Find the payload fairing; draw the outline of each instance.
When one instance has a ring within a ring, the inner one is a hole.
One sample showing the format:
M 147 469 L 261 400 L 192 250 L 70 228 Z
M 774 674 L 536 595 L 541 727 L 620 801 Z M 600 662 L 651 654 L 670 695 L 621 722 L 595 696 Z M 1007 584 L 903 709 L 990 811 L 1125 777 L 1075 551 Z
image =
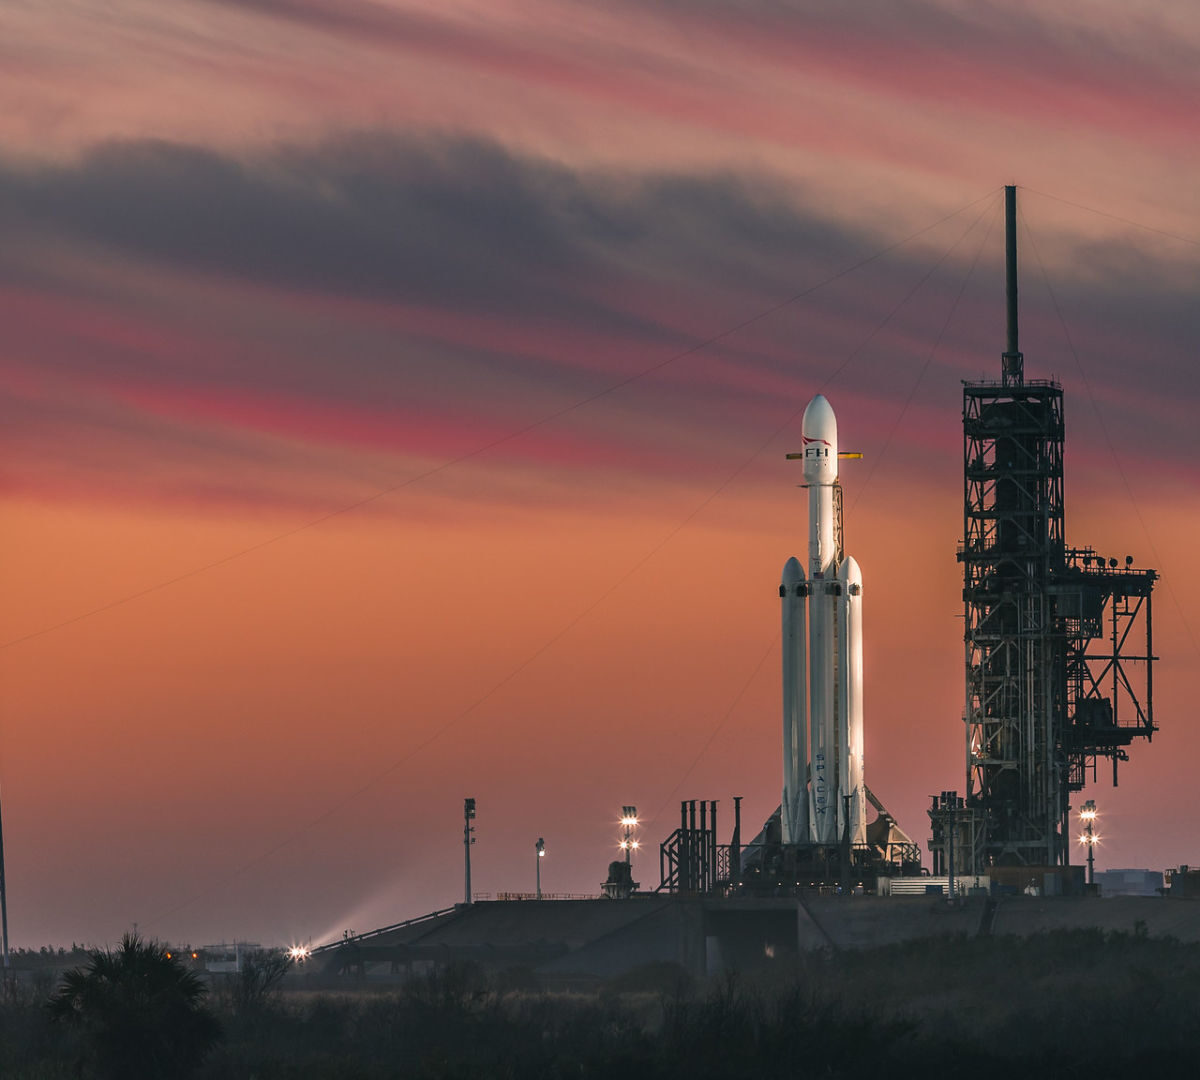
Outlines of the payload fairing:
M 809 545 L 808 574 L 795 556 L 785 563 L 781 581 L 783 669 L 783 783 L 781 822 L 783 844 L 838 845 L 848 838 L 851 844 L 865 843 L 865 791 L 863 775 L 862 646 L 862 574 L 856 561 L 843 552 L 836 418 L 827 399 L 819 394 L 807 405 L 802 422 L 803 453 L 788 456 L 803 459 L 804 478 L 809 494 Z

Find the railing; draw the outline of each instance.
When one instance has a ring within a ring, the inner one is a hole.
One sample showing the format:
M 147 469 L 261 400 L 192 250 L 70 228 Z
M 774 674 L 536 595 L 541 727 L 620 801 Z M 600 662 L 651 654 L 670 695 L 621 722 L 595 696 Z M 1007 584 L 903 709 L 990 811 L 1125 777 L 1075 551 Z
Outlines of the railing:
M 537 893 L 533 892 L 473 892 L 473 901 L 535 901 L 539 899 Z M 543 900 L 592 900 L 600 898 L 598 894 L 554 893 L 543 891 L 539 898 Z
M 969 389 L 987 389 L 1016 390 L 1033 388 L 1044 389 L 1061 390 L 1061 385 L 1057 380 L 1037 379 L 1026 379 L 1021 383 L 1014 386 L 1010 386 L 1002 382 L 981 379 L 979 380 L 961 380 L 963 386 Z
M 313 955 L 333 950 L 345 945 L 372 939 L 379 936 L 451 913 L 456 909 L 451 907 L 445 909 L 441 909 L 394 924 L 359 934 L 346 933 L 342 939 L 312 949 Z
M 880 894 L 895 896 L 919 896 L 934 895 L 949 896 L 949 877 L 944 876 L 918 876 L 888 879 L 886 886 L 881 880 Z M 965 897 L 972 886 L 978 881 L 986 881 L 986 878 L 977 878 L 973 875 L 964 876 L 956 875 L 954 882 L 954 892 L 959 897 Z

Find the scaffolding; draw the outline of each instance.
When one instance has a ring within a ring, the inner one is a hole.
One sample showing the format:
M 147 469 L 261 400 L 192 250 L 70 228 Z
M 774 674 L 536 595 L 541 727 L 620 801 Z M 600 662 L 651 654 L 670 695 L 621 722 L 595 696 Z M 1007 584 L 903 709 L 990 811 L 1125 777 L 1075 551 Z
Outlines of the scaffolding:
M 656 891 L 705 895 L 722 894 L 732 886 L 737 876 L 737 853 L 740 849 L 740 812 L 737 818 L 734 842 L 727 845 L 718 843 L 717 834 L 717 801 L 699 801 L 699 816 L 697 820 L 697 800 L 681 801 L 681 825 L 660 846 L 660 885 Z
M 1153 736 L 1151 596 L 1157 572 L 1101 557 L 1091 548 L 1068 548 L 1065 541 L 1063 478 L 1064 416 L 1062 387 L 1051 381 L 1025 381 L 1016 325 L 1015 191 L 1006 188 L 1008 236 L 1008 348 L 1003 357 L 1003 381 L 963 383 L 964 539 L 957 554 L 964 573 L 966 700 L 966 800 L 951 816 L 936 800 L 931 812 L 935 865 L 946 861 L 945 843 L 952 834 L 972 849 L 955 856 L 977 874 L 1001 865 L 1060 866 L 1069 864 L 1068 824 L 1070 794 L 1096 778 L 1098 760 L 1111 760 L 1113 781 L 1132 741 Z

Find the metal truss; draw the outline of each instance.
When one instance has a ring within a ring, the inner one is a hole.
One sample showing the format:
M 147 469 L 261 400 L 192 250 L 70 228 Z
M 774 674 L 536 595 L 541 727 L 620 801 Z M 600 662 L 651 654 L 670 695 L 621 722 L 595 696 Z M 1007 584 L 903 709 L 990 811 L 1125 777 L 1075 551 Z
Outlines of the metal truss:
M 1114 776 L 1133 739 L 1153 734 L 1150 596 L 1157 573 L 1101 559 L 1090 549 L 1067 549 L 1064 538 L 1063 455 L 1063 393 L 1056 382 L 964 383 L 964 540 L 957 555 L 964 568 L 967 795 L 964 809 L 972 825 L 963 839 L 977 874 L 993 864 L 1061 865 L 1069 862 L 1066 826 L 1070 795 L 1096 774 L 1097 759 L 1111 759 Z M 1137 625 L 1144 625 L 1144 646 L 1131 652 Z

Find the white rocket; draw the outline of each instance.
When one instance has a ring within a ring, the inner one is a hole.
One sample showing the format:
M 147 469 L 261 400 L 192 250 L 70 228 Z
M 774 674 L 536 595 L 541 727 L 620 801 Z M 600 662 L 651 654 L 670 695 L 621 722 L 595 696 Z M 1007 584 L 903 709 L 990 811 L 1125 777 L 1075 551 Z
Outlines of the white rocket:
M 865 842 L 865 794 L 863 774 L 862 653 L 862 574 L 856 561 L 843 554 L 836 418 L 826 398 L 819 394 L 807 405 L 802 422 L 803 453 L 788 456 L 803 458 L 804 478 L 809 494 L 809 545 L 808 576 L 795 556 L 785 563 L 781 580 L 783 669 L 783 790 L 781 808 L 782 841 L 786 844 L 840 845 L 848 828 L 851 844 Z

